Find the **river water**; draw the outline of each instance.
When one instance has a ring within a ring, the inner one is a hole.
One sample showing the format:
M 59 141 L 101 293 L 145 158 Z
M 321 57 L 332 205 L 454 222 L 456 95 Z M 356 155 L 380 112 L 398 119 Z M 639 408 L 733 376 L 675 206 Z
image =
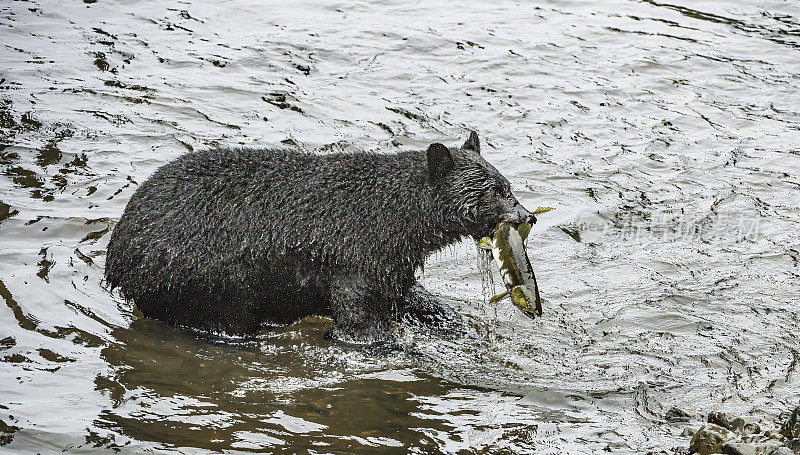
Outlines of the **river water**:
M 3 1 L 0 13 L 0 452 L 257 452 L 340 453 L 661 453 L 688 446 L 687 428 L 696 429 L 704 413 L 719 409 L 773 419 L 800 400 L 799 282 L 800 278 L 800 5 L 793 0 L 691 1 L 407 2 L 268 2 L 237 0 L 215 2 L 86 0 L 82 1 Z M 395 329 L 403 349 L 388 352 L 348 349 L 323 339 L 331 320 L 318 318 L 264 331 L 253 342 L 199 335 L 142 318 L 131 305 L 102 286 L 104 257 L 111 230 L 133 192 L 157 167 L 188 151 L 219 145 L 282 146 L 304 150 L 391 151 L 426 147 L 430 142 L 461 143 L 471 128 L 483 137 L 483 155 L 507 176 L 523 206 L 557 208 L 540 217 L 527 243 L 544 301 L 544 317 L 531 321 L 506 302 L 488 307 L 474 248 L 468 241 L 431 257 L 420 280 L 460 311 L 478 336 L 446 341 L 400 324 Z M 674 406 L 694 416 L 690 422 L 669 422 L 664 416 Z

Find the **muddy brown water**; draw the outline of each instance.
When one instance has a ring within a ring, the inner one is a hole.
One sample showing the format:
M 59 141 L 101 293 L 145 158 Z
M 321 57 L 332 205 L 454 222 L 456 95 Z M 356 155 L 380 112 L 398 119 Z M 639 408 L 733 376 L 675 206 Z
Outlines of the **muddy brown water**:
M 720 1 L 378 2 L 140 1 L 0 2 L 0 452 L 100 452 L 497 453 L 655 453 L 689 445 L 682 432 L 699 422 L 666 422 L 664 415 L 673 405 L 699 417 L 716 408 L 771 419 L 800 400 L 798 309 L 800 277 L 800 4 L 790 0 Z M 135 188 L 159 166 L 185 152 L 218 145 L 282 146 L 305 150 L 392 151 L 463 140 L 471 127 L 484 138 L 484 155 L 508 177 L 524 206 L 556 206 L 537 223 L 527 245 L 544 299 L 544 317 L 533 322 L 506 303 L 487 307 L 473 247 L 468 241 L 431 258 L 421 278 L 428 288 L 460 309 L 479 337 L 446 342 L 405 326 L 395 328 L 403 349 L 390 352 L 354 351 L 324 340 L 330 320 L 308 319 L 290 326 L 263 330 L 254 342 L 198 335 L 143 318 L 102 284 L 104 254 L 111 230 Z

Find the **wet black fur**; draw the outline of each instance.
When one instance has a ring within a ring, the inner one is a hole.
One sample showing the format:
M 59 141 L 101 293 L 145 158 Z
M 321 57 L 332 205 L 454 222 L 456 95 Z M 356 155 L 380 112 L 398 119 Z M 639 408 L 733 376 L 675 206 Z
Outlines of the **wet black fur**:
M 106 279 L 111 288 L 120 288 L 126 298 L 133 299 L 144 315 L 182 326 L 240 334 L 254 333 L 262 323 L 289 323 L 308 315 L 331 315 L 334 320 L 333 337 L 362 344 L 387 339 L 390 320 L 400 311 L 431 313 L 431 296 L 415 284 L 414 273 L 430 254 L 468 235 L 478 237 L 489 234 L 500 219 L 520 221 L 533 216 L 522 208 L 511 193 L 508 181 L 481 157 L 478 137 L 473 133 L 460 149 L 433 143 L 426 151 L 408 151 L 395 154 L 345 153 L 322 155 L 275 149 L 218 149 L 186 154 L 157 170 L 133 195 L 111 237 L 107 252 Z M 453 313 L 439 304 L 441 314 Z

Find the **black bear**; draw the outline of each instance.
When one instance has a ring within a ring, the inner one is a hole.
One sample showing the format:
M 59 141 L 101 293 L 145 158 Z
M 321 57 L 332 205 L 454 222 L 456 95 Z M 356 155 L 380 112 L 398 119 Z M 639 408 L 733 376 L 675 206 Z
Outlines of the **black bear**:
M 286 324 L 312 314 L 333 317 L 333 339 L 355 343 L 371 343 L 389 340 L 389 324 L 399 314 L 448 315 L 454 312 L 415 283 L 415 272 L 429 255 L 469 235 L 477 239 L 491 234 L 499 221 L 534 223 L 537 219 L 514 198 L 508 181 L 480 155 L 479 137 L 473 131 L 461 148 L 434 143 L 425 150 L 391 154 L 369 153 L 312 154 L 280 149 L 219 149 L 188 153 L 161 167 L 135 191 L 113 233 L 108 246 L 105 276 L 111 289 L 118 287 L 126 298 L 132 299 L 143 314 L 175 325 L 234 334 L 253 334 L 263 323 Z

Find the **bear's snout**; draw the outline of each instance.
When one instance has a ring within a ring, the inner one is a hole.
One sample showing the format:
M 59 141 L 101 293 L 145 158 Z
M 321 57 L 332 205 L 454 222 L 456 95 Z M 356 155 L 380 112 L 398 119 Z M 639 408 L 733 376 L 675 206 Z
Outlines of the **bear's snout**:
M 516 225 L 523 224 L 521 223 L 535 224 L 537 220 L 534 214 L 530 212 L 517 202 L 509 211 L 502 216 L 502 220 L 510 223 Z

